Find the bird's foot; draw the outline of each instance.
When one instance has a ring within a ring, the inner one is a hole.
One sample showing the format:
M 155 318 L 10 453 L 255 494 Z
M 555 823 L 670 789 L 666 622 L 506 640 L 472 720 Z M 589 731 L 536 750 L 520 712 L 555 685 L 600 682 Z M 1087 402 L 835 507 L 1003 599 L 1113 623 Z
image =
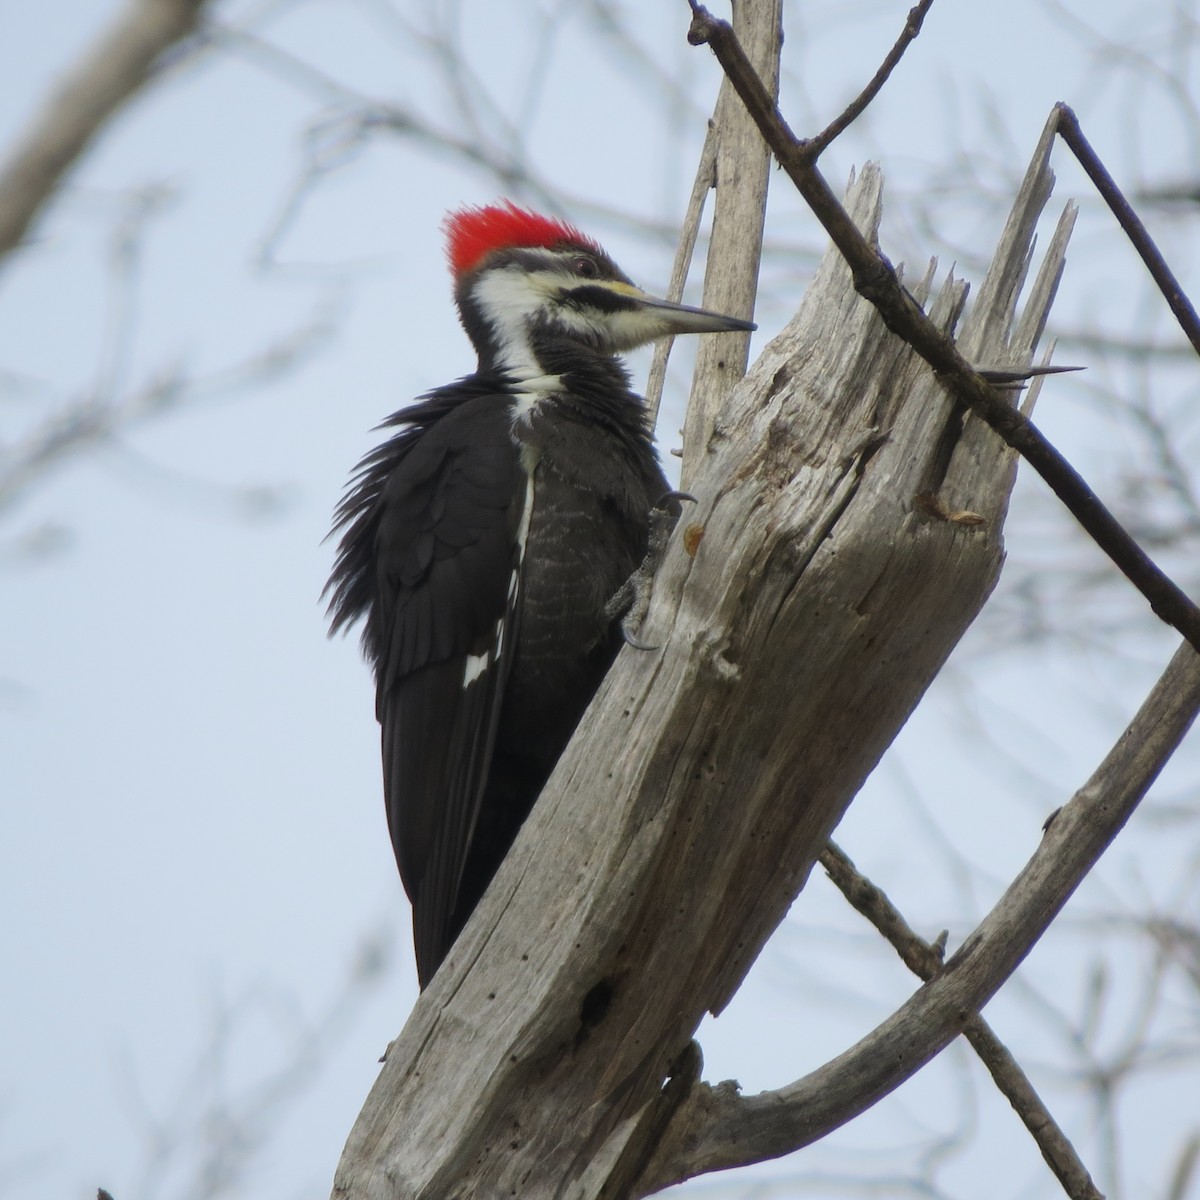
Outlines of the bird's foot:
M 645 618 L 651 595 L 653 580 L 663 560 L 672 533 L 681 513 L 683 501 L 696 502 L 694 496 L 682 491 L 670 491 L 663 495 L 653 508 L 650 515 L 647 551 L 641 563 L 606 605 L 606 614 L 610 621 L 619 619 L 622 637 L 626 644 L 637 650 L 650 651 L 659 648 L 642 642 L 636 636 Z

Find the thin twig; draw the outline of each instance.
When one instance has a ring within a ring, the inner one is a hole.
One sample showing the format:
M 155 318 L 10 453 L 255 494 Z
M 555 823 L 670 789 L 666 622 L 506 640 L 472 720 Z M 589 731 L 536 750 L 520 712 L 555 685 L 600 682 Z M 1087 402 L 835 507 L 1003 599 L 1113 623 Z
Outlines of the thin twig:
M 727 23 L 717 19 L 694 0 L 689 0 L 694 11 L 688 41 L 710 46 L 774 154 L 851 267 L 855 289 L 876 308 L 887 328 L 905 341 L 935 370 L 955 397 L 992 428 L 1039 473 L 1088 534 L 1147 600 L 1152 610 L 1200 651 L 1200 610 L 1156 564 L 1099 499 L 1083 478 L 1029 420 L 1011 406 L 960 354 L 951 338 L 936 327 L 901 284 L 890 262 L 863 237 L 811 159 L 804 143 L 792 133 Z
M 855 1117 L 916 1072 L 954 1039 L 1014 972 L 1132 814 L 1193 723 L 1200 704 L 1200 660 L 1188 644 L 1180 648 L 1116 744 L 1089 779 L 1049 822 L 1039 847 L 990 912 L 932 978 L 882 1024 L 847 1051 L 801 1079 L 778 1090 L 745 1097 L 725 1087 L 698 1084 L 682 1107 L 640 1182 L 643 1194 L 703 1173 L 734 1168 L 795 1151 L 818 1140 Z
M 1019 1064 L 981 1016 L 975 1015 L 963 1026 L 965 1036 L 1030 1133 L 1046 1161 L 1071 1200 L 1104 1200 L 1076 1151 L 1043 1102 Z M 832 840 L 821 854 L 820 863 L 848 902 L 894 946 L 906 966 L 924 982 L 941 973 L 944 963 L 940 951 L 917 935 L 881 889 L 861 874 L 844 852 Z
M 907 48 L 920 32 L 924 19 L 934 0 L 921 0 L 910 12 L 900 36 L 872 79 L 861 92 L 834 121 L 814 137 L 805 141 L 805 149 L 814 162 L 842 132 L 862 114 L 882 88 L 899 62 Z
M 674 302 L 680 301 L 696 246 L 705 203 L 709 192 L 715 186 L 717 149 L 717 137 L 714 127 L 710 123 L 699 161 L 677 248 L 666 298 Z M 674 338 L 665 338 L 656 342 L 648 378 L 645 397 L 649 426 L 653 429 L 656 425 L 664 388 L 667 365 Z
M 761 270 L 766 206 L 770 177 L 770 153 L 731 84 L 719 88 L 712 120 L 716 136 L 715 181 L 710 249 L 705 265 L 702 307 L 746 319 L 753 314 Z M 717 414 L 733 387 L 745 375 L 749 361 L 750 333 L 744 332 L 700 340 L 696 348 L 692 383 L 685 411 L 680 482 L 685 490 L 693 480 L 716 426 Z M 773 96 L 777 92 L 781 57 L 782 0 L 743 0 L 734 7 L 733 21 L 745 43 L 738 41 L 762 86 Z
M 340 312 L 331 302 L 319 305 L 309 320 L 246 358 L 200 374 L 189 373 L 179 364 L 168 364 L 143 383 L 110 396 L 98 405 L 94 391 L 59 403 L 21 440 L 0 449 L 0 512 L 20 501 L 31 483 L 72 454 L 100 443 L 111 443 L 114 438 L 143 421 L 164 412 L 261 385 L 284 376 L 318 351 L 335 331 Z
M 1055 106 L 1056 131 L 1069 147 L 1109 207 L 1154 279 L 1183 331 L 1196 350 L 1200 354 L 1200 318 L 1159 249 L 1084 135 L 1076 115 L 1068 105 L 1060 103 Z

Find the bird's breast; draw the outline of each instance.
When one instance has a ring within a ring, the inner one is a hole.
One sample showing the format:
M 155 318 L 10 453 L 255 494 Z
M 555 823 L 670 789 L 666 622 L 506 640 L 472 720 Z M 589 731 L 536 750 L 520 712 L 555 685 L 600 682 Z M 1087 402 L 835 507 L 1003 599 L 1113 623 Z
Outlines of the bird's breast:
M 645 547 L 645 522 L 628 519 L 604 492 L 589 487 L 561 471 L 552 451 L 531 455 L 537 460 L 529 477 L 527 523 L 521 563 L 521 599 L 516 651 L 506 692 L 502 725 L 504 745 L 522 747 L 548 771 L 557 758 L 615 656 L 619 641 L 606 605 L 638 564 Z

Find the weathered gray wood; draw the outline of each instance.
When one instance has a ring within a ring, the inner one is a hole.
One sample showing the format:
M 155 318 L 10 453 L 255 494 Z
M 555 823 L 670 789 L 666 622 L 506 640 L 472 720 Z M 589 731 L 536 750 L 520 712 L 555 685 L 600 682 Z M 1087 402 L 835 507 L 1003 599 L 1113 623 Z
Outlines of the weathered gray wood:
M 723 1008 L 802 885 L 829 832 L 993 587 L 1002 557 L 1000 529 L 1016 465 L 991 431 L 961 419 L 928 371 L 855 295 L 846 267 L 831 253 L 822 265 L 798 315 L 769 346 L 724 406 L 692 482 L 697 497 L 659 579 L 643 637 L 661 650 L 623 652 L 486 898 L 399 1036 L 347 1144 L 333 1193 L 340 1198 L 626 1196 L 684 1087 L 661 1089 L 705 1011 Z M 1028 231 L 1051 186 L 1044 143 L 1018 203 L 1017 230 L 963 331 L 977 360 L 991 366 L 1027 362 L 1042 313 L 1022 321 L 1026 342 L 1006 342 L 1014 296 L 1028 264 Z M 863 229 L 878 226 L 880 174 L 869 167 L 851 187 L 851 211 Z M 964 284 L 950 279 L 930 302 L 938 322 L 951 325 L 964 303 Z M 1037 289 L 1043 304 L 1054 292 L 1069 215 Z M 913 289 L 924 301 L 929 277 Z
M 715 188 L 718 135 L 714 124 L 710 123 L 704 142 L 681 227 L 679 240 L 665 297 L 674 302 L 682 301 L 709 192 Z M 649 426 L 657 428 L 668 363 L 675 338 L 667 337 L 655 342 L 644 395 Z M 748 318 L 753 309 L 752 305 L 744 315 Z
M 987 916 L 946 963 L 944 969 L 877 1028 L 838 1057 L 783 1089 L 744 1097 L 728 1086 L 691 1088 L 641 1178 L 638 1194 L 706 1172 L 762 1161 L 811 1144 L 895 1088 L 956 1037 L 1019 964 L 1123 826 L 1195 721 L 1200 702 L 1200 659 L 1189 643 L 1183 643 L 1129 726 L 1087 782 L 1054 817 L 1039 848 Z M 1098 1195 L 1081 1163 L 1070 1195 Z
M 721 84 L 710 133 L 716 140 L 714 172 L 715 194 L 711 243 L 705 270 L 702 305 L 710 310 L 748 319 L 754 312 L 771 160 L 767 145 L 728 78 Z M 702 339 L 696 353 L 695 370 L 684 424 L 682 486 L 690 490 L 718 410 L 748 367 L 749 333 Z M 777 96 L 782 42 L 782 0 L 737 0 L 732 11 L 733 29 L 768 92 Z

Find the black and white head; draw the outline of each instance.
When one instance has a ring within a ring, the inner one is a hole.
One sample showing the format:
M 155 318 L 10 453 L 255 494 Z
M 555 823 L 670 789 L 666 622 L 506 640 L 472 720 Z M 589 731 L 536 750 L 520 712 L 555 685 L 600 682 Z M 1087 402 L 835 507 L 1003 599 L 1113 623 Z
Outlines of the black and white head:
M 596 242 L 565 221 L 548 218 L 505 202 L 498 205 L 457 210 L 446 217 L 447 253 L 455 282 L 455 296 L 465 328 L 480 357 L 481 366 L 524 372 L 540 370 L 538 347 L 566 341 L 596 354 L 615 355 L 668 335 L 755 329 L 751 322 L 659 299 L 638 289 Z

